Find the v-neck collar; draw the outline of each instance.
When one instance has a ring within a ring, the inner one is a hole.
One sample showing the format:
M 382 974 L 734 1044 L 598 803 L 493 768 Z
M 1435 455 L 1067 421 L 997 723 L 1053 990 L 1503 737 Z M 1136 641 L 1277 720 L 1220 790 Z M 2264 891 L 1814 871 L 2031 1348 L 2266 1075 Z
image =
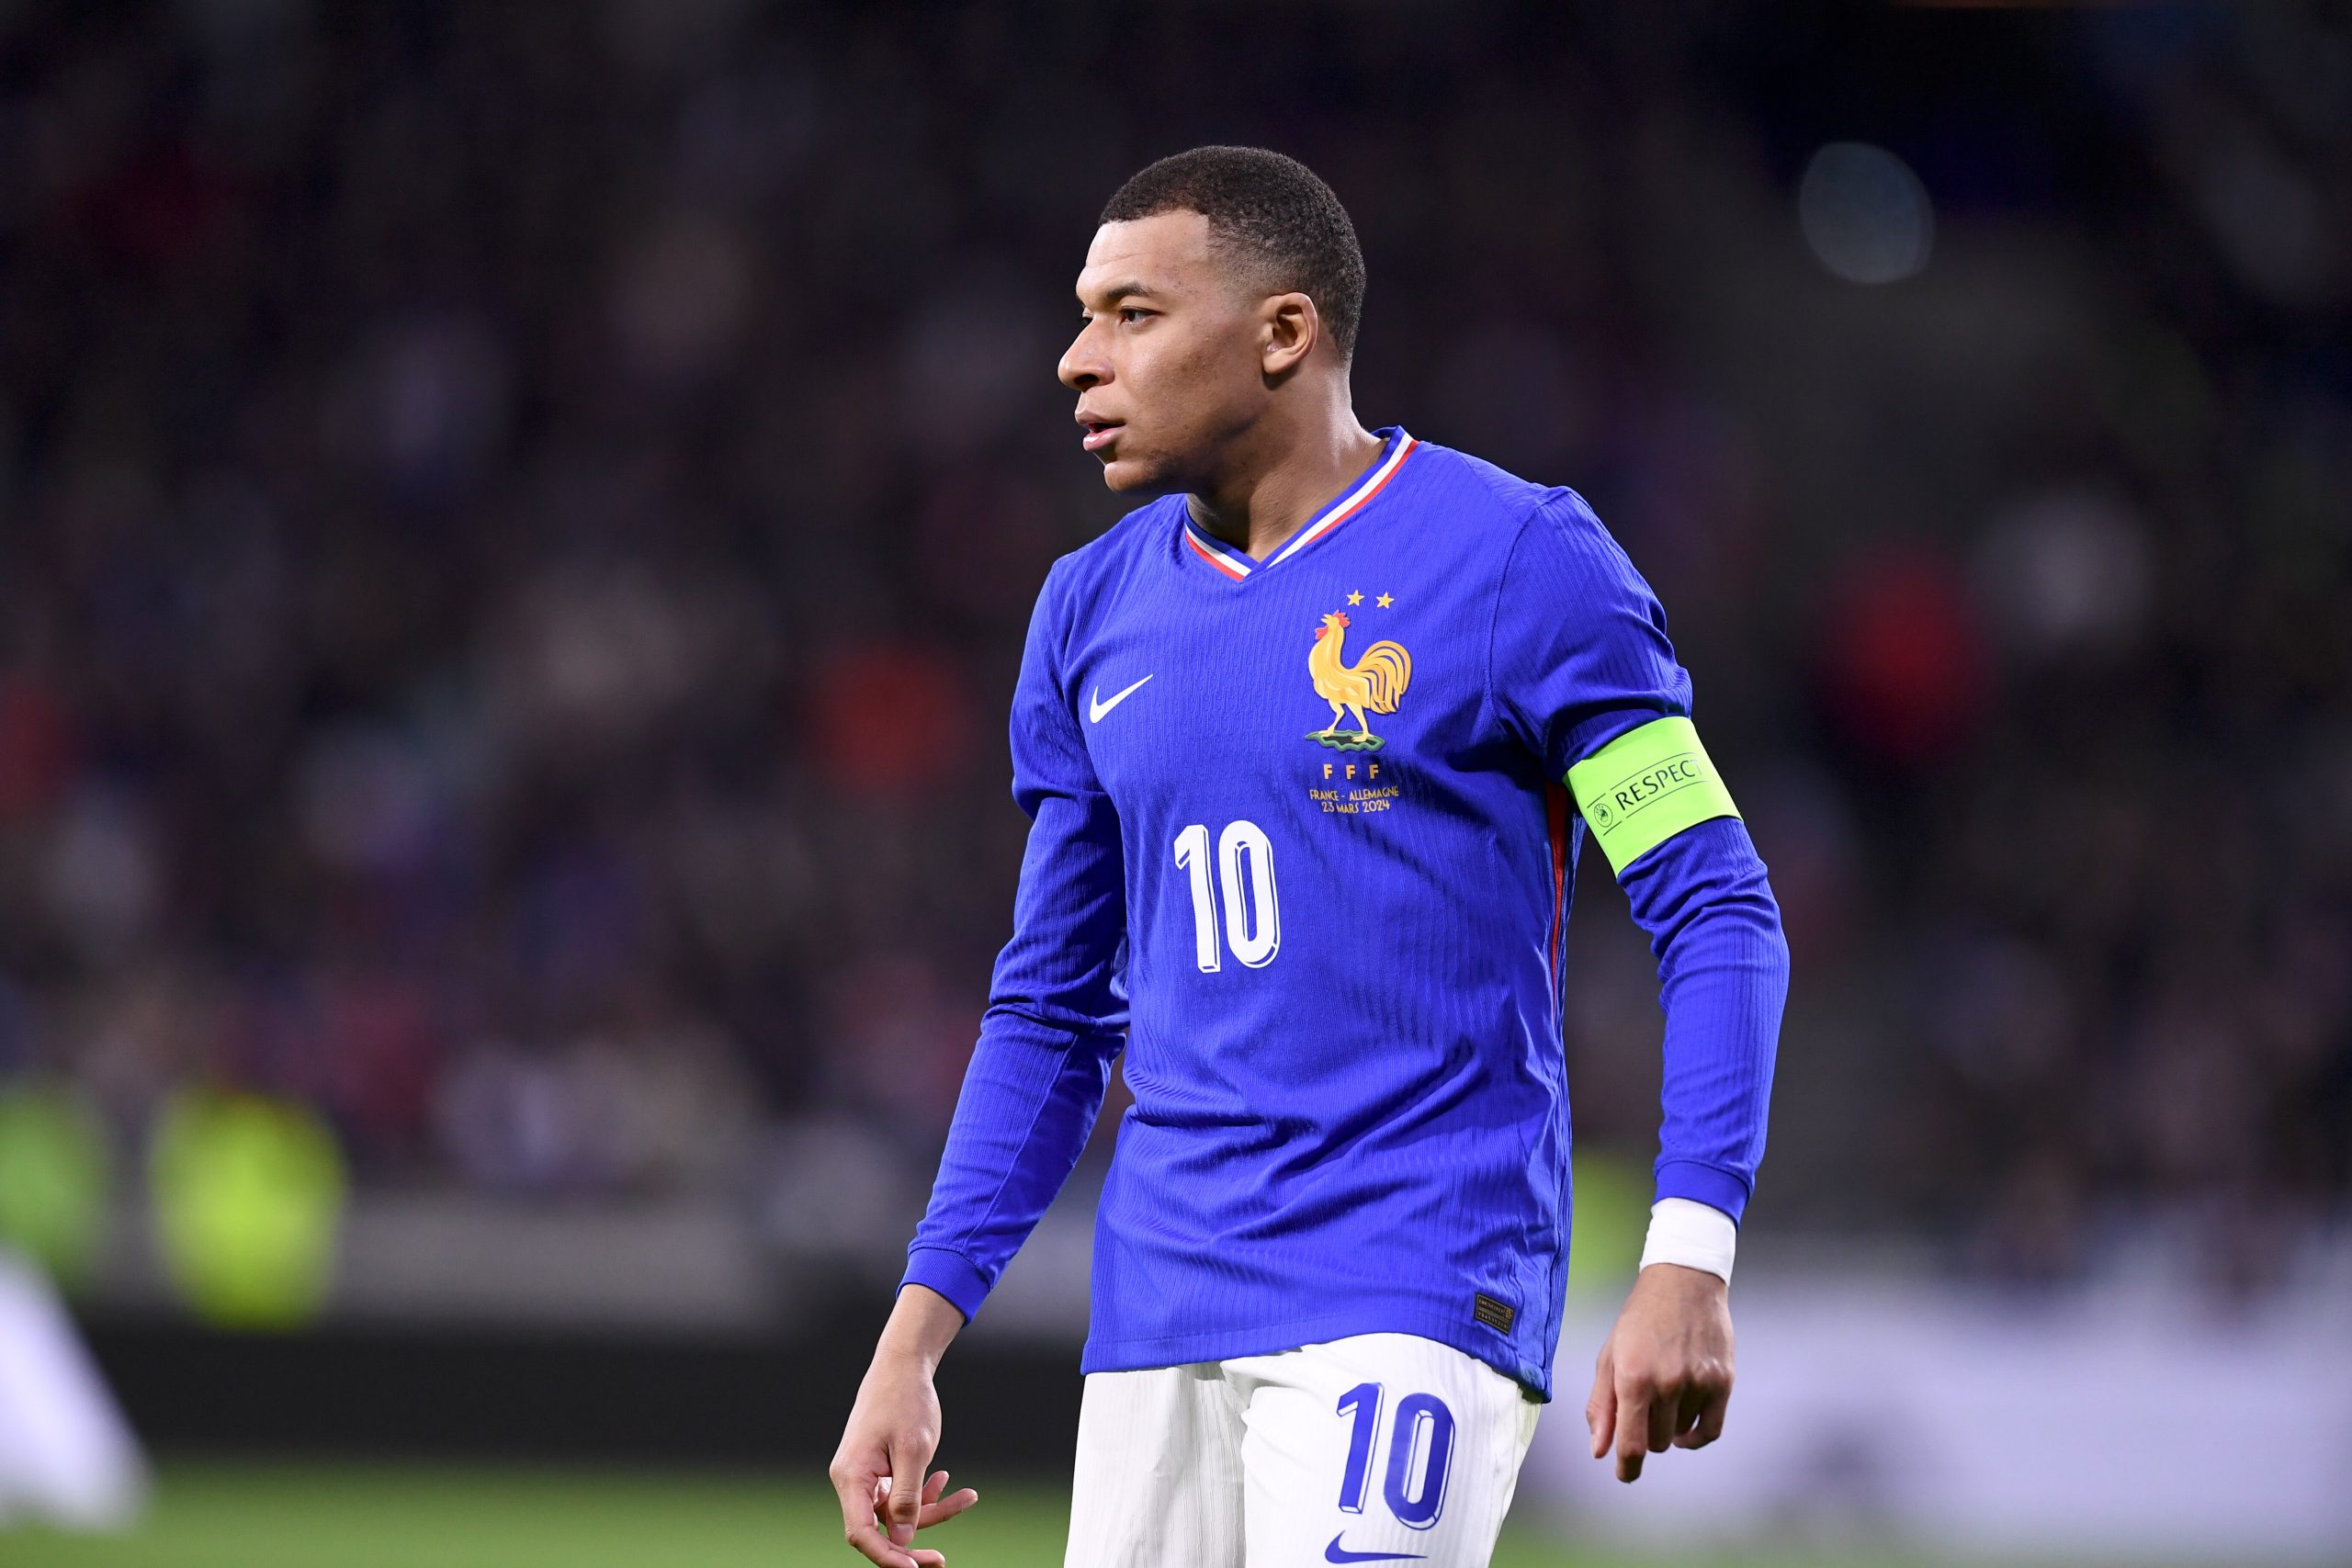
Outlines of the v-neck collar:
M 1326 536 L 1368 505 L 1390 479 L 1419 443 L 1399 425 L 1378 432 L 1387 438 L 1381 456 L 1358 482 L 1325 506 L 1265 561 L 1256 561 L 1237 548 L 1207 534 L 1193 522 L 1187 507 L 1183 513 L 1183 541 L 1203 562 L 1236 582 L 1277 566 Z

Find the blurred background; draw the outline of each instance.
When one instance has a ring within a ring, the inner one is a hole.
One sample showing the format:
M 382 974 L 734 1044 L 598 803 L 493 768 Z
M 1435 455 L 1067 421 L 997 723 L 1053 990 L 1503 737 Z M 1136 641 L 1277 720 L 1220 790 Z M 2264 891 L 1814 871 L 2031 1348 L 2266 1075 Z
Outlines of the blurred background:
M 1003 725 L 1023 627 L 1046 566 L 1117 517 L 1053 378 L 1095 211 L 1136 166 L 1205 141 L 1269 144 L 1315 167 L 1351 209 L 1371 267 L 1357 410 L 1586 494 L 1659 593 L 1704 727 L 1773 874 L 1795 961 L 1768 1155 L 1741 1252 L 1742 1391 L 1726 1443 L 1615 1489 L 1580 1458 L 1582 1380 L 1637 1255 L 1657 1118 L 1657 975 L 1603 860 L 1585 856 L 1570 936 L 1578 1300 L 1504 1562 L 1764 1561 L 2352 1559 L 2352 18 L 2334 6 L 1219 5 L 902 6 L 672 0 L 501 6 L 0 0 L 0 1217 L 18 1306 L 0 1293 L 0 1525 L 9 1562 L 846 1562 L 821 1474 L 921 1210 L 1008 918 L 1025 824 L 1011 802 Z M 990 1500 L 940 1540 L 960 1564 L 1057 1561 L 1106 1120 L 1077 1178 L 944 1371 L 948 1463 Z

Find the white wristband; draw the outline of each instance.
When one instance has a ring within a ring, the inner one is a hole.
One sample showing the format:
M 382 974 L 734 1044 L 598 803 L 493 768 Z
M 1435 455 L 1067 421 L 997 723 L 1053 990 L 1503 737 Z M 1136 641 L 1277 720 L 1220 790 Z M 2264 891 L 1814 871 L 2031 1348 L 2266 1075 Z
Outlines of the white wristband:
M 1644 1269 L 1656 1263 L 1669 1263 L 1715 1274 L 1727 1283 L 1731 1277 L 1738 1227 L 1729 1215 L 1713 1206 L 1688 1199 L 1666 1198 L 1655 1202 L 1640 1264 Z

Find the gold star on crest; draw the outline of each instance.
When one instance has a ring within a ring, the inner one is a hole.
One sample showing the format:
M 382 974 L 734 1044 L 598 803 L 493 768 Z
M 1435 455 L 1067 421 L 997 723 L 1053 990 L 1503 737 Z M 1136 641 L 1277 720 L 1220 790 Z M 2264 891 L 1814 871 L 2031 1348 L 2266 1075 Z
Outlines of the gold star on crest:
M 1360 592 L 1351 592 L 1347 596 L 1347 603 L 1351 605 L 1360 605 L 1364 598 Z
M 1385 592 L 1378 596 L 1375 602 L 1378 606 L 1384 608 L 1391 607 L 1393 601 L 1393 595 Z

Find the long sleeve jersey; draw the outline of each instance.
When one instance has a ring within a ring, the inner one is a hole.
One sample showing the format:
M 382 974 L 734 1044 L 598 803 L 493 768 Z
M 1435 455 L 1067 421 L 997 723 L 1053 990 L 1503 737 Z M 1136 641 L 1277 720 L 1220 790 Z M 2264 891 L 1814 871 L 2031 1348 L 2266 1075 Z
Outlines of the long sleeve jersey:
M 1180 494 L 1149 502 L 1055 566 L 1037 599 L 1012 711 L 1013 796 L 1033 821 L 1007 942 L 907 1274 L 972 1315 L 1076 1163 L 1121 1050 L 1131 1092 L 1098 1212 L 1085 1371 L 1153 1367 L 1269 1352 L 1353 1333 L 1410 1332 L 1463 1348 L 1549 1399 L 1568 1251 L 1570 1129 L 1563 1051 L 1564 942 L 1577 862 L 1588 837 L 1603 848 L 1654 947 L 1667 1021 L 1657 1191 L 1742 1215 L 1760 1154 L 1789 962 L 1765 868 L 1691 721 L 1691 689 L 1651 589 L 1582 499 L 1389 427 L 1375 466 L 1261 561 L 1199 530 Z

